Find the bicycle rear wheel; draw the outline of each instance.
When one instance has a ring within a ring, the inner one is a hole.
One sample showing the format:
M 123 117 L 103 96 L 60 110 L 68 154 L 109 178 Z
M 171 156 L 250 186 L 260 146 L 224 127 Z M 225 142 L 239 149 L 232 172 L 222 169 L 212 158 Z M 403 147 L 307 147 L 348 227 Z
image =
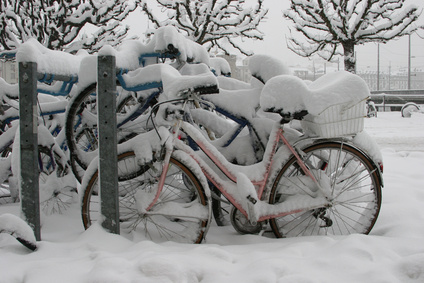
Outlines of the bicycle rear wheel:
M 119 155 L 118 160 L 119 208 L 121 233 L 135 236 L 138 234 L 156 242 L 171 241 L 189 243 L 200 243 L 203 239 L 209 217 L 208 203 L 202 186 L 195 174 L 182 163 L 175 158 L 171 158 L 164 187 L 157 201 L 152 208 L 146 211 L 142 208 L 149 203 L 156 192 L 158 180 L 163 168 L 163 162 L 140 164 L 133 151 L 129 151 Z M 83 223 L 86 229 L 101 218 L 100 205 L 98 172 L 96 169 L 88 179 L 87 185 L 83 189 L 82 213 Z
M 354 233 L 368 234 L 374 225 L 379 214 L 381 203 L 381 187 L 377 171 L 372 162 L 360 151 L 346 144 L 335 142 L 324 142 L 304 149 L 305 155 L 303 159 L 305 163 L 319 182 L 325 178 L 330 180 L 332 206 L 320 208 L 308 211 L 271 219 L 270 224 L 274 234 L 278 237 L 290 237 L 320 235 L 348 235 Z M 286 202 L 293 196 L 301 194 L 308 194 L 300 186 L 296 186 L 296 176 L 301 176 L 305 174 L 298 164 L 296 158 L 293 157 L 286 163 L 277 176 L 271 190 L 270 199 L 271 204 Z

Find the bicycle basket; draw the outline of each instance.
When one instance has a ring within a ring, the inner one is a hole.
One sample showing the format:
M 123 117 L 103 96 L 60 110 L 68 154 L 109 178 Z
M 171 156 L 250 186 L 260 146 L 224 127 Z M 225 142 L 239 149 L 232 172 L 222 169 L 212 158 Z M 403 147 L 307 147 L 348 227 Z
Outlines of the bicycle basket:
M 302 128 L 307 135 L 312 136 L 318 136 L 326 138 L 330 138 L 355 134 L 363 130 L 364 126 L 364 119 L 366 116 L 366 101 L 368 98 L 354 104 L 350 103 L 336 104 L 328 107 L 316 116 L 308 114 L 301 122 Z

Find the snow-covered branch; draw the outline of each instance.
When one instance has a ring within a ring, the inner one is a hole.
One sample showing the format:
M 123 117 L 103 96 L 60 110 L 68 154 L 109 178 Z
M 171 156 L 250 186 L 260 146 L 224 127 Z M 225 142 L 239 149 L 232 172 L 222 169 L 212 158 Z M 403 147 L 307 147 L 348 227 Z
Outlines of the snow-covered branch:
M 232 47 L 239 50 L 242 54 L 249 54 L 251 53 L 243 49 L 233 40 L 236 38 L 247 38 L 261 40 L 263 39 L 263 33 L 257 29 L 262 20 L 264 20 L 268 10 L 263 7 L 263 0 L 255 0 L 255 6 L 248 6 L 243 0 L 227 0 L 223 1 L 211 0 L 188 0 L 182 1 L 156 0 L 156 4 L 160 7 L 162 14 L 166 14 L 166 18 L 161 19 L 159 15 L 155 13 L 152 7 L 151 1 L 144 0 L 141 6 L 151 22 L 157 27 L 171 25 L 185 33 L 187 37 L 209 49 L 215 46 L 227 53 Z
M 122 29 L 118 23 L 127 17 L 129 13 L 135 10 L 141 0 L 133 0 L 129 1 L 123 0 L 116 1 L 104 0 L 78 0 L 66 1 L 52 0 L 28 1 L 6 0 L 1 3 L 0 12 L 0 49 L 8 50 L 15 49 L 22 43 L 26 41 L 30 38 L 35 38 L 42 44 L 50 49 L 61 50 L 68 50 L 71 43 L 75 46 L 82 48 L 90 48 L 105 44 L 116 45 L 119 40 L 126 36 L 128 29 L 124 28 Z M 79 45 L 74 42 L 80 35 L 81 30 L 87 24 L 91 24 L 100 28 L 88 41 L 87 36 L 83 36 Z
M 335 54 L 343 54 L 345 58 L 345 70 L 354 71 L 355 61 L 353 54 L 354 46 L 370 42 L 385 42 L 409 34 L 419 28 L 414 23 L 422 13 L 414 6 L 404 7 L 404 0 L 291 0 L 291 9 L 284 12 L 284 16 L 294 24 L 294 28 L 306 38 L 306 43 L 296 38 L 291 34 L 288 45 L 291 50 L 301 56 L 307 57 L 316 54 L 330 61 Z

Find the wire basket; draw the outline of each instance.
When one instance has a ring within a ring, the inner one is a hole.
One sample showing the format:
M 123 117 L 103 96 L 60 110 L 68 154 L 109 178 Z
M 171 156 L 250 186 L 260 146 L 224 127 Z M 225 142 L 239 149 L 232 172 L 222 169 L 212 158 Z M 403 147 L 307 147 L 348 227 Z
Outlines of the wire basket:
M 355 134 L 363 130 L 364 126 L 364 119 L 366 116 L 366 101 L 368 98 L 355 103 L 356 104 L 347 103 L 332 105 L 328 107 L 316 116 L 308 115 L 301 121 L 302 128 L 307 135 L 312 136 L 318 136 L 326 138 L 330 138 Z

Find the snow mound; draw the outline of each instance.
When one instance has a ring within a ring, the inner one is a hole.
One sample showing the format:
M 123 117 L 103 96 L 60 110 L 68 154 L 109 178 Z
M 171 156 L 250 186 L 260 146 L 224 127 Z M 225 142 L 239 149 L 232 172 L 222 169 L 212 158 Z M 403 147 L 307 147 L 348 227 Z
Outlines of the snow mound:
M 262 82 L 265 83 L 275 76 L 284 75 L 290 75 L 291 73 L 290 69 L 278 59 L 268 55 L 263 55 L 257 54 L 249 57 L 249 71 L 251 72 L 252 76 L 256 78 Z
M 199 63 L 197 64 L 184 64 L 184 66 L 178 70 L 181 75 L 197 75 L 210 73 L 211 71 L 208 65 L 207 65 L 203 63 Z
M 37 63 L 37 71 L 51 74 L 68 75 L 78 75 L 79 65 L 81 61 L 85 56 L 81 55 L 73 55 L 69 53 L 59 51 L 51 50 L 45 47 L 34 38 L 31 38 L 20 46 L 17 52 L 17 62 L 33 62 Z
M 231 69 L 229 63 L 224 58 L 218 57 L 214 57 L 216 58 L 210 58 L 210 66 L 217 76 L 223 75 L 224 76 L 230 76 L 231 74 Z
M 204 47 L 197 43 L 186 38 L 181 34 L 175 28 L 171 26 L 165 26 L 167 27 L 162 27 L 154 31 L 154 39 L 148 44 L 149 48 L 151 45 L 155 52 L 160 52 L 169 51 L 174 48 L 180 53 L 179 59 L 185 62 L 196 63 L 205 63 L 209 66 L 209 55 L 207 51 Z
M 1 215 L 0 216 L 0 233 L 6 233 L 11 235 L 17 239 L 21 243 L 29 249 L 34 250 L 38 247 L 36 245 L 36 240 L 33 232 L 31 228 L 25 221 L 18 217 L 12 214 L 6 213 Z
M 252 88 L 252 85 L 248 83 L 244 82 L 234 78 L 221 76 L 218 76 L 217 78 L 219 85 L 220 89 L 235 90 L 249 89 Z

